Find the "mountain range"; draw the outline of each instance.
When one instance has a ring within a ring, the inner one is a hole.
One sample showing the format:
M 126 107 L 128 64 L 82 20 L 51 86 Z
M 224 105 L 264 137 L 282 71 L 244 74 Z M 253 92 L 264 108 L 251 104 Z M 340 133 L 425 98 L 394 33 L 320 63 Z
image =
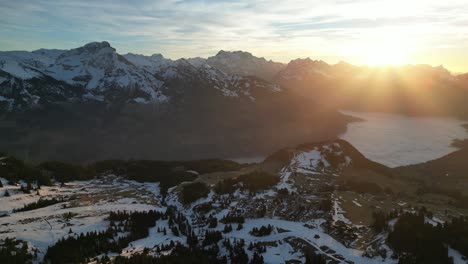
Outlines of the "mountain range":
M 18 51 L 0 52 L 0 106 L 3 111 L 25 110 L 51 103 L 76 101 L 114 103 L 119 102 L 145 104 L 152 103 L 161 105 L 181 102 L 196 94 L 251 101 L 276 93 L 286 92 L 298 94 L 318 103 L 325 103 L 329 106 L 359 110 L 388 111 L 410 114 L 446 114 L 466 117 L 467 110 L 464 103 L 468 97 L 468 81 L 466 74 L 454 75 L 441 66 L 413 65 L 378 67 L 357 66 L 342 62 L 332 65 L 325 62 L 309 59 L 297 59 L 285 64 L 256 57 L 250 53 L 241 51 L 220 51 L 214 56 L 207 58 L 193 58 L 173 60 L 165 58 L 159 53 L 148 56 L 129 53 L 124 55 L 118 54 L 110 44 L 106 41 L 89 43 L 79 48 L 68 50 L 56 50 L 40 49 L 32 52 Z
M 179 99 L 179 96 L 191 88 L 196 89 L 195 84 L 201 82 L 201 89 L 211 89 L 211 93 L 227 97 L 235 97 L 255 100 L 254 94 L 259 92 L 276 92 L 280 90 L 278 86 L 267 82 L 253 76 L 243 76 L 224 72 L 210 65 L 214 64 L 223 63 L 223 57 L 206 60 L 200 59 L 181 59 L 174 61 L 167 59 L 158 54 L 147 56 L 131 54 L 121 55 L 117 53 L 108 42 L 93 42 L 78 48 L 69 50 L 52 50 L 42 49 L 30 52 L 17 51 L 0 53 L 0 92 L 4 110 L 11 111 L 29 109 L 49 103 L 72 101 L 91 101 L 111 103 L 121 100 L 130 103 L 153 103 L 162 104 Z
M 249 157 L 268 154 L 277 149 L 306 142 L 333 139 L 346 130 L 346 124 L 353 119 L 342 114 L 337 109 L 394 112 L 413 115 L 426 114 L 448 115 L 460 118 L 468 118 L 468 78 L 464 75 L 454 75 L 444 68 L 425 65 L 392 66 L 376 68 L 345 63 L 331 64 L 310 58 L 293 60 L 287 64 L 275 62 L 241 51 L 221 51 L 209 58 L 168 59 L 159 54 L 149 56 L 134 54 L 120 54 L 106 41 L 90 43 L 71 50 L 40 49 L 31 52 L 21 51 L 0 51 L 0 148 L 27 160 L 63 159 L 70 161 L 86 161 L 99 159 L 120 158 L 180 159 Z

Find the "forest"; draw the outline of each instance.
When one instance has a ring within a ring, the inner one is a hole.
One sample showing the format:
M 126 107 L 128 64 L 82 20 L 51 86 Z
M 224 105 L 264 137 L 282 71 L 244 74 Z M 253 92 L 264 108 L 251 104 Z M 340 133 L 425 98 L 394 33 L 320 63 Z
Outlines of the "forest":
M 432 213 L 428 212 L 426 208 L 422 207 L 417 213 L 393 211 L 387 214 L 380 212 L 374 213 L 374 222 L 372 226 L 377 233 L 388 229 L 388 244 L 398 256 L 400 264 L 428 263 L 429 264 L 449 264 L 454 262 L 448 255 L 448 247 L 458 251 L 463 255 L 468 255 L 468 219 L 463 216 L 455 218 L 448 222 L 435 224 L 428 221 L 433 218 Z M 392 228 L 388 228 L 389 219 L 397 219 Z
M 107 160 L 99 161 L 88 164 L 75 164 L 56 161 L 49 161 L 38 164 L 32 164 L 16 158 L 10 155 L 0 153 L 0 157 L 2 157 L 2 166 L 0 166 L 0 174 L 7 179 L 10 184 L 14 184 L 23 181 L 29 184 L 34 183 L 39 186 L 43 185 L 50 186 L 53 180 L 62 183 L 78 180 L 89 180 L 97 177 L 103 174 L 113 174 L 140 182 L 160 182 L 161 192 L 164 196 L 169 188 L 175 186 L 182 182 L 195 180 L 199 174 L 223 171 L 232 171 L 240 169 L 243 165 L 237 163 L 233 161 L 212 159 L 203 160 L 181 161 L 127 160 Z
M 261 170 L 257 170 L 252 172 L 240 175 L 236 178 L 231 178 L 218 182 L 215 186 L 214 191 L 220 195 L 225 194 L 231 194 L 238 188 L 238 184 L 243 183 L 239 186 L 243 189 L 253 193 L 269 188 L 277 184 L 280 180 L 279 176 Z

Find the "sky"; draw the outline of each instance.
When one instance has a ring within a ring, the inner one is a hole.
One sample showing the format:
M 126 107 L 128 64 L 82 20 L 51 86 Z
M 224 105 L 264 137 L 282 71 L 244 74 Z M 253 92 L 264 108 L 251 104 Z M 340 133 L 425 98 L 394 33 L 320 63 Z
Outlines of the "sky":
M 147 0 L 119 1 L 101 0 L 97 1 L 45 0 L 0 0 L 0 50 L 33 50 L 41 48 L 69 49 L 81 46 L 89 42 L 107 40 L 121 54 L 129 52 L 148 55 L 160 53 L 169 58 L 176 59 L 183 57 L 207 57 L 215 55 L 219 50 L 239 50 L 248 51 L 257 56 L 282 62 L 308 57 L 334 63 L 345 61 L 355 64 L 422 64 L 441 65 L 455 72 L 468 72 L 468 0 L 462 0 L 336 0 L 280 1 L 186 0 L 151 1 Z

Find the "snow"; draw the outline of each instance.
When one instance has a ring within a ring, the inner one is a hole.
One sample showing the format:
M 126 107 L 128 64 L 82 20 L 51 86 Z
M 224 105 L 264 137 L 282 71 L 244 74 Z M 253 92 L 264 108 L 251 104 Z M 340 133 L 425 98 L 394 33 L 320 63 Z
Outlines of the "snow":
M 79 48 L 66 51 L 56 50 L 39 50 L 32 52 L 0 52 L 0 69 L 22 79 L 27 79 L 47 75 L 70 84 L 83 86 L 94 94 L 98 93 L 111 88 L 132 89 L 137 88 L 150 96 L 152 102 L 168 102 L 168 98 L 163 95 L 161 91 L 163 82 L 159 80 L 142 68 L 136 66 L 117 53 L 107 42 L 93 42 Z M 92 96 L 87 96 L 83 99 L 92 99 Z
M 343 164 L 340 164 L 333 169 L 326 157 L 329 155 L 338 156 L 343 156 L 344 154 L 340 147 L 339 142 L 334 144 L 327 144 L 315 147 L 311 149 L 307 150 L 303 150 L 295 151 L 291 160 L 289 166 L 293 171 L 305 174 L 318 174 L 328 172 L 333 173 L 336 169 L 341 169 L 346 166 L 349 166 L 352 162 L 351 158 L 347 156 L 343 157 L 345 161 Z
M 352 261 L 355 263 L 396 263 L 397 261 L 389 259 L 383 259 L 380 257 L 371 258 L 363 257 L 363 251 L 347 247 L 329 235 L 324 232 L 320 226 L 326 220 L 320 219 L 307 222 L 296 222 L 274 218 L 261 218 L 257 219 L 246 219 L 243 230 L 234 230 L 222 236 L 231 240 L 236 239 L 241 239 L 245 240 L 246 246 L 251 242 L 275 242 L 278 246 L 267 246 L 267 252 L 262 253 L 266 263 L 282 263 L 288 260 L 295 259 L 302 259 L 302 252 L 296 248 L 295 249 L 286 241 L 291 238 L 299 238 L 304 240 L 320 252 L 341 263 L 343 263 L 342 257 L 347 261 Z M 169 196 L 166 201 L 168 205 L 174 205 L 187 216 L 194 214 L 193 208 L 198 205 L 212 201 L 215 194 L 212 192 L 205 198 L 200 199 L 188 206 L 184 206 L 179 202 L 174 188 L 169 191 Z M 254 227 L 258 227 L 269 224 L 287 231 L 280 233 L 275 229 L 271 235 L 263 237 L 256 237 L 249 234 L 250 230 Z M 341 208 L 338 201 L 334 198 L 334 208 L 333 219 L 336 221 L 342 221 L 348 224 L 352 223 L 343 216 L 344 211 Z M 230 211 L 229 205 L 228 207 L 209 212 L 219 219 L 226 215 Z M 151 239 L 147 239 L 133 246 L 141 251 L 145 246 L 150 248 L 155 246 Z M 173 239 L 180 239 L 169 236 L 162 238 L 153 232 L 154 240 L 158 243 L 166 243 Z M 272 189 L 258 194 L 252 198 L 253 200 L 270 195 L 276 195 Z M 195 234 L 203 233 L 206 229 L 206 226 L 193 225 Z M 324 252 L 320 247 L 324 245 L 337 253 Z M 215 230 L 223 231 L 225 225 L 218 221 L 218 225 Z M 284 175 L 283 179 L 287 181 L 291 172 L 283 171 Z M 237 190 L 232 196 L 239 197 L 244 195 Z M 222 253 L 226 253 L 222 246 L 221 242 L 218 242 Z M 164 222 L 158 221 L 157 226 L 164 226 Z M 247 251 L 251 258 L 253 252 Z M 230 206 L 235 206 L 236 202 L 233 202 Z M 215 204 L 212 205 L 217 208 Z M 319 237 L 315 238 L 317 234 Z
M 178 72 L 172 68 L 169 68 L 165 70 L 162 74 L 163 78 L 166 79 L 173 79 L 177 77 L 178 76 Z
M 53 63 L 53 60 L 49 57 L 24 51 L 9 51 L 5 52 L 0 52 L 0 69 L 11 74 L 20 78 L 27 79 L 40 76 L 42 75 L 42 71 L 46 65 Z
M 460 254 L 461 253 L 456 250 L 455 250 L 450 247 L 448 247 L 448 255 L 453 258 L 454 264 L 464 264 L 468 263 L 468 259 L 464 256 Z
M 0 218 L 0 239 L 7 237 L 15 237 L 26 241 L 34 248 L 39 249 L 39 257 L 42 258 L 48 246 L 55 243 L 60 238 L 69 236 L 68 232 L 71 228 L 74 235 L 91 231 L 101 231 L 106 229 L 110 223 L 106 220 L 109 211 L 125 210 L 130 211 L 158 210 L 165 211 L 167 207 L 162 205 L 159 183 L 141 183 L 111 175 L 90 181 L 77 181 L 68 183 L 64 186 L 42 187 L 40 191 L 42 197 L 75 196 L 80 198 L 69 203 L 68 201 L 47 207 L 25 212 L 13 213 L 6 217 Z M 378 257 L 372 258 L 362 257 L 363 251 L 347 247 L 323 231 L 321 226 L 326 220 L 318 219 L 306 222 L 296 222 L 272 218 L 260 218 L 258 219 L 246 219 L 243 230 L 236 230 L 222 235 L 229 239 L 244 239 L 247 247 L 250 242 L 274 242 L 277 246 L 267 246 L 267 252 L 262 253 L 266 263 L 280 263 L 294 259 L 303 259 L 302 252 L 298 247 L 294 247 L 288 241 L 292 238 L 302 239 L 320 252 L 341 263 L 340 256 L 346 260 L 356 263 L 395 263 L 395 261 Z M 131 242 L 129 246 L 123 250 L 122 255 L 127 256 L 141 252 L 146 248 L 152 249 L 158 245 L 167 244 L 171 241 L 186 244 L 186 236 L 174 236 L 168 225 L 168 221 L 161 219 L 155 222 L 156 226 L 150 229 L 148 237 Z M 176 206 L 179 212 L 183 213 L 191 221 L 197 220 L 193 208 L 204 203 L 213 203 L 215 194 L 212 190 L 207 197 L 198 200 L 187 206 L 180 203 L 178 199 L 177 187 L 169 189 L 166 201 L 167 205 Z M 7 188 L 12 190 L 12 197 L 0 197 L 0 211 L 9 211 L 21 207 L 25 204 L 40 199 L 36 194 L 19 194 L 14 191 L 20 187 L 5 185 L 3 189 Z M 256 237 L 249 234 L 251 228 L 269 224 L 287 231 L 279 233 L 275 228 L 271 235 L 263 237 Z M 334 199 L 333 220 L 347 222 L 338 201 Z M 222 208 L 213 204 L 216 210 L 210 212 L 220 219 L 230 211 L 229 207 L 236 205 L 237 201 L 233 201 L 227 208 Z M 195 234 L 203 234 L 207 227 L 191 222 Z M 290 182 L 291 171 L 283 171 L 282 184 Z M 277 194 L 272 189 L 257 195 L 254 199 Z M 67 222 L 62 215 L 69 212 L 78 214 Z M 246 194 L 237 191 L 232 196 L 247 198 Z M 337 253 L 323 252 L 321 246 L 326 246 Z M 166 235 L 157 232 L 158 228 L 166 228 Z M 225 225 L 219 222 L 216 230 L 223 230 Z M 221 252 L 226 251 L 219 241 Z M 251 257 L 254 252 L 247 250 Z
M 86 88 L 91 89 L 98 87 L 100 80 L 105 77 L 104 73 L 104 69 L 90 68 L 88 71 L 92 77 L 92 79 L 87 83 Z
M 428 218 L 430 217 L 425 217 L 425 223 L 432 224 L 430 225 L 437 226 L 438 224 L 442 224 L 442 225 L 446 222 L 436 217 Z
M 40 72 L 36 71 L 33 69 L 26 67 L 24 67 L 17 62 L 13 61 L 4 61 L 2 65 L 1 69 L 6 72 L 23 79 L 29 79 L 40 76 Z
M 356 201 L 354 200 L 352 201 L 356 206 L 361 207 L 363 206 Z
M 363 251 L 350 248 L 348 248 L 323 231 L 315 222 L 306 223 L 317 227 L 312 229 L 307 227 L 303 223 L 277 219 L 261 218 L 258 219 L 247 219 L 242 230 L 235 230 L 223 236 L 230 238 L 243 239 L 247 242 L 245 243 L 256 242 L 281 241 L 289 237 L 296 237 L 304 240 L 314 247 L 320 252 L 342 263 L 343 262 L 335 257 L 340 254 L 348 261 L 352 261 L 355 263 L 397 263 L 397 261 L 389 259 L 383 259 L 379 257 L 372 258 L 362 257 Z M 267 253 L 262 255 L 264 256 L 266 263 L 279 263 L 275 260 L 280 260 L 280 263 L 288 259 L 293 259 L 295 256 L 290 253 L 290 246 L 281 246 L 273 250 L 269 247 Z M 258 227 L 269 224 L 282 229 L 290 231 L 288 232 L 280 233 L 273 231 L 271 235 L 263 237 L 256 237 L 249 234 L 249 231 L 254 227 Z M 321 246 L 326 246 L 337 252 L 333 254 L 327 253 L 320 249 Z M 225 226 L 220 223 L 216 229 L 221 231 Z M 319 238 L 314 237 L 319 234 Z
M 276 186 L 277 189 L 287 189 L 289 193 L 298 191 L 297 190 L 297 188 L 293 187 L 293 183 L 294 183 L 292 179 L 290 179 L 290 177 L 292 173 L 291 171 L 287 171 L 288 169 L 289 168 L 284 168 L 280 174 L 280 181 Z
M 150 56 L 148 56 L 137 54 L 128 53 L 128 54 L 123 55 L 126 59 L 135 65 L 143 68 L 154 74 L 155 73 L 163 67 L 166 67 L 172 64 L 172 60 L 166 59 L 160 54 L 154 54 Z
M 83 99 L 91 101 L 104 101 L 104 97 L 103 96 L 95 95 L 90 92 L 88 92 L 82 96 Z
M 394 218 L 396 219 L 392 219 L 388 221 L 388 225 L 393 232 L 394 228 L 394 227 L 396 223 L 398 220 L 398 218 Z
M 255 101 L 252 91 L 256 89 L 263 89 L 275 92 L 280 90 L 279 86 L 256 80 L 252 78 L 228 74 L 207 64 L 207 60 L 202 58 L 181 59 L 174 61 L 165 58 L 160 54 L 154 54 L 150 56 L 131 54 L 119 55 L 113 47 L 107 42 L 92 42 L 81 47 L 69 50 L 56 50 L 42 49 L 31 52 L 22 51 L 0 52 L 0 70 L 7 72 L 18 78 L 25 80 L 37 77 L 41 78 L 47 76 L 74 86 L 79 86 L 87 89 L 87 94 L 81 98 L 86 101 L 104 101 L 104 96 L 109 89 L 134 90 L 138 90 L 146 94 L 137 98 L 129 98 L 129 100 L 138 103 L 167 103 L 171 99 L 162 93 L 168 88 L 164 85 L 168 80 L 179 79 L 185 81 L 189 79 L 196 79 L 203 80 L 207 86 L 218 90 L 223 96 L 235 98 L 246 98 Z M 11 110 L 14 100 L 8 104 Z M 0 83 L 4 83 L 7 79 L 0 79 Z
M 178 236 L 173 236 L 171 229 L 168 224 L 168 220 L 160 220 L 156 222 L 156 226 L 149 229 L 149 236 L 140 240 L 132 241 L 128 247 L 123 250 L 121 255 L 126 256 L 132 255 L 137 252 L 142 252 L 146 248 L 152 248 L 158 245 L 167 244 L 171 243 L 169 241 L 179 242 L 182 244 L 186 244 L 186 237 L 182 235 Z M 161 232 L 157 232 L 158 228 L 162 229 L 165 228 L 166 230 L 166 236 Z
M 204 65 L 210 66 L 206 64 L 206 59 L 198 57 L 195 58 L 190 58 L 186 59 L 189 63 L 198 68 L 199 67 L 206 66 Z
M 6 102 L 8 104 L 7 107 L 8 111 L 11 111 L 13 108 L 14 103 L 14 99 L 4 98 L 6 97 L 0 96 L 0 102 Z
M 137 97 L 139 98 L 134 98 L 133 101 L 138 103 L 142 103 L 143 104 L 148 103 L 148 102 L 145 98 Z
M 337 198 L 334 197 L 334 195 L 332 195 L 333 201 L 333 216 L 332 214 L 333 223 L 335 223 L 339 221 L 343 222 L 347 224 L 352 224 L 352 222 L 344 216 L 345 211 L 340 207 L 340 204 Z
M 51 58 L 53 60 L 54 60 L 58 57 L 67 50 L 51 49 L 37 49 L 39 50 L 32 51 L 32 53 L 40 55 Z
M 41 197 L 49 198 L 62 196 L 66 197 L 77 196 L 82 197 L 82 199 L 64 202 L 43 208 L 24 212 L 12 213 L 7 217 L 0 218 L 0 238 L 13 237 L 26 241 L 39 250 L 39 257 L 42 258 L 48 246 L 54 244 L 58 239 L 67 236 L 71 227 L 73 233 L 78 234 L 93 231 L 102 231 L 108 228 L 109 223 L 105 219 L 110 211 L 124 210 L 129 211 L 142 211 L 158 209 L 166 209 L 154 202 L 155 198 L 160 197 L 159 183 L 140 183 L 123 179 L 113 176 L 104 178 L 90 181 L 72 182 L 63 187 L 55 186 L 49 187 L 43 186 L 40 191 Z M 34 193 L 30 194 L 21 194 L 16 192 L 19 186 L 6 185 L 2 188 L 10 191 L 11 197 L 0 197 L 0 211 L 6 211 L 10 212 L 14 209 L 21 208 L 24 204 L 37 201 L 40 197 Z M 70 212 L 78 215 L 67 222 L 63 219 L 63 215 Z M 132 197 L 127 197 L 128 190 L 132 190 Z M 100 199 L 93 202 L 94 197 Z
M 321 154 L 322 153 L 315 149 L 310 151 L 300 153 L 294 157 L 294 162 L 293 166 L 296 166 L 300 168 L 315 169 L 319 164 L 319 162 L 323 162 L 324 166 L 329 166 L 329 163 L 323 158 Z

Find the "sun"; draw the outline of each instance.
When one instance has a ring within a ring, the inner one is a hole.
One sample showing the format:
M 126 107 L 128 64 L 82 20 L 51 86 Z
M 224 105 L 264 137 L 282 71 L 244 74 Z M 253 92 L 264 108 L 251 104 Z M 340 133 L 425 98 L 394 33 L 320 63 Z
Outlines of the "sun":
M 379 46 L 381 47 L 376 47 L 366 52 L 364 60 L 365 64 L 372 66 L 379 66 L 396 65 L 400 65 L 408 63 L 408 57 L 404 50 L 399 50 L 392 47 L 385 47 Z
M 379 41 L 374 40 L 373 43 L 367 44 L 362 53 L 364 63 L 371 66 L 379 66 L 396 65 L 400 65 L 409 63 L 408 49 L 399 43 L 395 41 Z
M 407 57 L 406 56 L 403 52 L 395 50 L 383 49 L 377 49 L 379 50 L 371 51 L 367 56 L 366 54 L 365 63 L 366 64 L 370 66 L 383 66 L 396 65 L 400 65 L 408 63 Z

